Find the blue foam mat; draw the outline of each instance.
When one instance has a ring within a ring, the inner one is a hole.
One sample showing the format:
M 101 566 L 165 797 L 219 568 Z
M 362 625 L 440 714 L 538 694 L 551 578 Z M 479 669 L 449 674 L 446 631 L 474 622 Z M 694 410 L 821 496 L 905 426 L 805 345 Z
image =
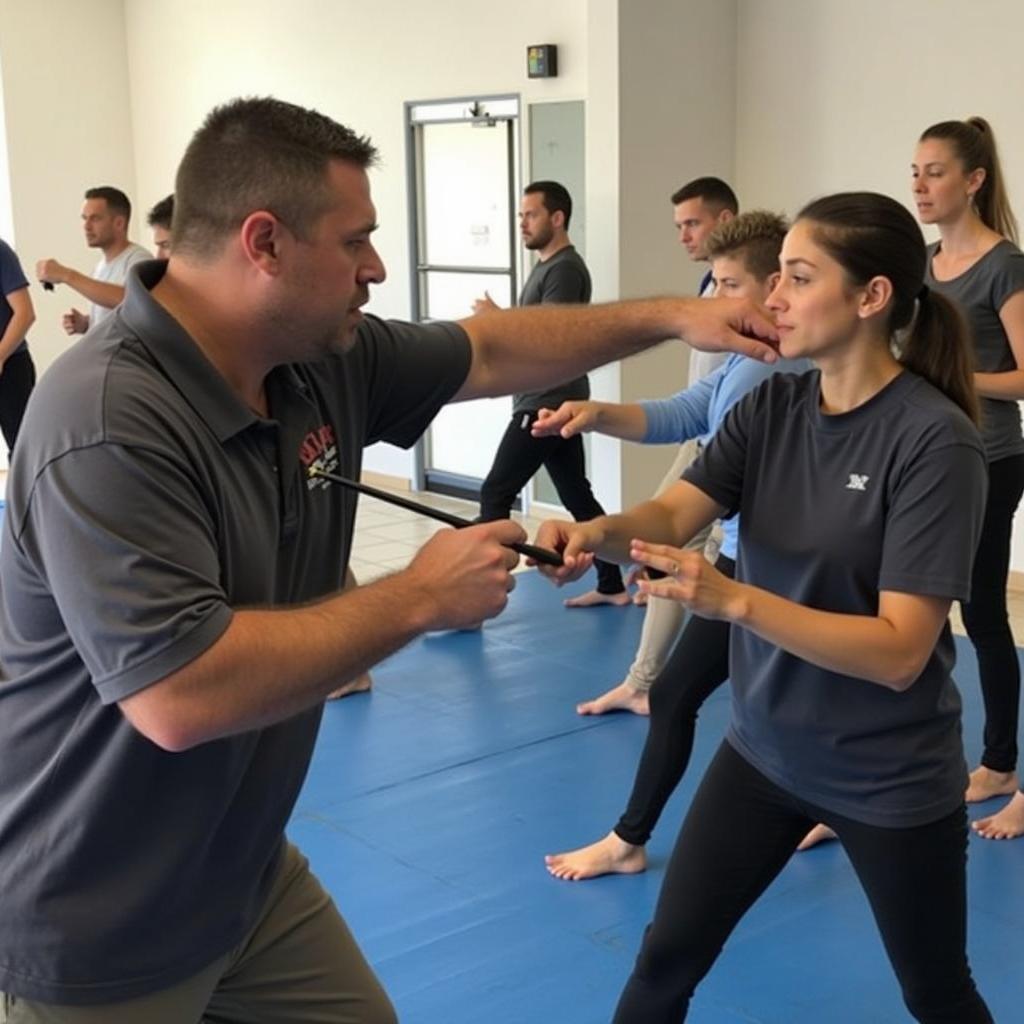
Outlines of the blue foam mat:
M 638 608 L 562 609 L 562 597 L 534 574 L 523 574 L 504 615 L 478 632 L 436 634 L 422 639 L 375 669 L 375 691 L 328 705 L 312 768 L 289 829 L 332 894 L 395 1002 L 403 1024 L 592 1024 L 609 1019 L 649 918 L 676 830 L 703 769 L 723 736 L 728 714 L 728 688 L 717 692 L 702 709 L 693 759 L 648 848 L 652 867 L 643 875 L 565 884 L 545 872 L 542 854 L 591 842 L 608 831 L 622 809 L 645 734 L 646 720 L 626 715 L 580 718 L 573 706 L 621 679 L 635 649 L 643 614 Z M 879 1024 L 909 1020 L 862 893 L 839 845 L 833 842 L 795 858 L 741 924 L 695 997 L 688 1020 L 700 1024 Z M 975 976 L 998 1022 L 1023 1019 L 1024 841 L 997 844 L 972 837 L 970 851 L 970 950 Z M 968 754 L 977 757 L 981 713 L 973 654 L 958 640 Z

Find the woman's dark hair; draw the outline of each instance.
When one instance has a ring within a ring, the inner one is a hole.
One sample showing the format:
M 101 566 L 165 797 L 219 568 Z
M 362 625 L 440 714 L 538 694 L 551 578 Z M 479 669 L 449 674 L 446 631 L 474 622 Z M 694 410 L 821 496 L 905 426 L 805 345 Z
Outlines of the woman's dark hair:
M 877 193 L 859 192 L 830 195 L 809 203 L 799 214 L 797 220 L 810 222 L 815 240 L 843 269 L 854 286 L 864 286 L 875 276 L 887 277 L 894 292 L 888 326 L 897 343 L 899 360 L 906 368 L 930 381 L 953 401 L 977 424 L 979 418 L 978 401 L 974 386 L 972 350 L 967 325 L 958 308 L 943 295 L 923 288 L 927 262 L 925 243 L 919 225 L 905 207 L 889 197 Z
M 937 139 L 948 142 L 966 174 L 980 168 L 986 172 L 983 184 L 973 198 L 979 217 L 985 225 L 1016 244 L 1018 240 L 1018 224 L 1010 205 L 992 128 L 984 118 L 976 116 L 963 121 L 953 120 L 933 124 L 922 133 L 920 140 Z

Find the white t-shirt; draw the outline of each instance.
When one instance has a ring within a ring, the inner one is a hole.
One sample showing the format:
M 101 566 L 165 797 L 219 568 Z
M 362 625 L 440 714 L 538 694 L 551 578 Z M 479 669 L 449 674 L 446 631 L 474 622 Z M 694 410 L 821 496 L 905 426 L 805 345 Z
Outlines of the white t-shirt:
M 105 258 L 101 258 L 94 271 L 93 278 L 107 283 L 125 285 L 129 268 L 136 263 L 153 258 L 152 254 L 140 245 L 130 242 L 127 247 L 112 260 L 108 262 Z M 91 303 L 89 312 L 90 328 L 94 327 L 113 312 L 112 308 Z
M 712 373 L 722 365 L 731 353 L 727 352 L 703 352 L 695 349 L 691 349 L 689 364 L 688 386 L 692 386 Z M 714 280 L 709 277 L 700 292 L 700 298 L 708 298 L 713 296 L 715 288 Z

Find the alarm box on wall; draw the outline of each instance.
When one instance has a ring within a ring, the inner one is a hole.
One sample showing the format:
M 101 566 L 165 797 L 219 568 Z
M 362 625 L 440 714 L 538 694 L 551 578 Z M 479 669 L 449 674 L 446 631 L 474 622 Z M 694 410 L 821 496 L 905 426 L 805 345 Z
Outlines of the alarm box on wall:
M 528 78 L 540 78 L 557 77 L 558 70 L 557 65 L 557 46 L 553 44 L 544 44 L 540 45 L 533 45 L 528 47 Z

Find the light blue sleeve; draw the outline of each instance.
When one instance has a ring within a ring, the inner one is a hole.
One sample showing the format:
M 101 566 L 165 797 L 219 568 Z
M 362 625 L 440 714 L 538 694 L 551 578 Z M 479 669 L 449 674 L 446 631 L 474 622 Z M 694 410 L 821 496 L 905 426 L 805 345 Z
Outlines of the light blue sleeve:
M 665 399 L 644 401 L 639 403 L 645 414 L 647 429 L 641 443 L 650 444 L 679 443 L 705 435 L 710 431 L 709 413 L 716 388 L 729 370 L 736 357 L 731 357 L 715 371 L 695 384 Z
M 775 373 L 801 374 L 813 369 L 813 364 L 807 359 L 778 360 L 775 364 L 766 364 L 754 359 L 737 356 L 735 362 L 731 359 L 722 367 L 730 372 L 724 374 L 711 399 L 708 415 L 709 424 L 708 435 L 713 435 L 718 429 L 730 409 L 749 392 L 753 390 Z

